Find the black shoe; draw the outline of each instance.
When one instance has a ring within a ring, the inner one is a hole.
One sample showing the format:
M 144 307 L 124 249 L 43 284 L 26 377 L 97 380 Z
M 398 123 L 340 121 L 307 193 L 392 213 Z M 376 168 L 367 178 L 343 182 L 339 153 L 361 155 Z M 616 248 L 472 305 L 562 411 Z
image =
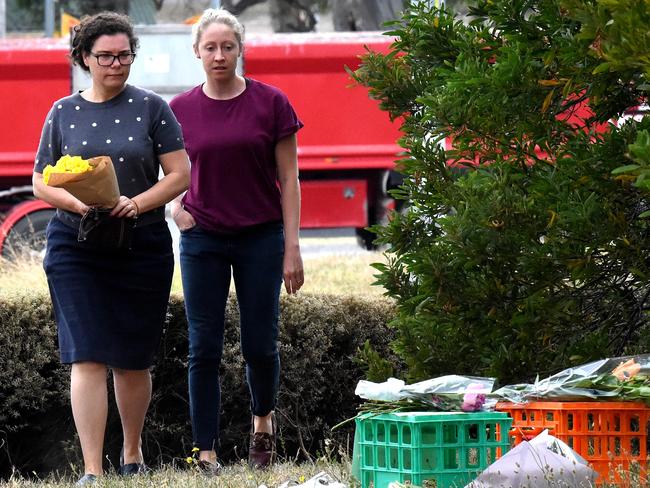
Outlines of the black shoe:
M 118 474 L 122 476 L 131 476 L 141 474 L 146 474 L 149 470 L 145 463 L 134 463 L 124 464 L 124 453 L 123 448 L 120 454 L 120 465 L 118 470 Z
M 118 474 L 122 476 L 129 476 L 142 474 L 146 474 L 150 469 L 143 463 L 130 463 L 128 464 L 122 465 L 119 467 Z
M 75 486 L 87 486 L 94 485 L 97 481 L 97 476 L 93 474 L 86 474 L 80 478 L 76 483 Z

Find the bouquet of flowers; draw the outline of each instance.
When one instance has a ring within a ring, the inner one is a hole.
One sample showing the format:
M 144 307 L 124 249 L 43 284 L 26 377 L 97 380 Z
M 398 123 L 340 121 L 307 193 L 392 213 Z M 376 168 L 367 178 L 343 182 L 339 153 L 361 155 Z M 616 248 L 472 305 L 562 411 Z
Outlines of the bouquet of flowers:
M 87 205 L 97 207 L 112 208 L 117 204 L 120 194 L 116 175 L 110 156 L 100 156 L 85 160 L 78 156 L 63 155 L 57 162 L 55 166 L 47 165 L 44 170 L 43 175 L 44 183 L 49 186 L 63 188 Z
M 541 380 L 537 379 L 533 384 L 520 384 L 504 386 L 493 393 L 498 396 L 511 402 L 520 403 L 536 400 L 565 401 L 589 401 L 593 400 L 614 401 L 643 401 L 650 405 L 650 354 L 643 355 L 607 358 L 564 370 L 549 377 Z
M 447 375 L 408 385 L 402 381 L 392 378 L 383 383 L 374 383 L 363 380 L 358 383 L 355 393 L 367 401 L 360 406 L 360 412 L 371 412 L 375 413 L 405 411 L 461 411 L 468 412 L 486 410 L 493 408 L 496 401 L 489 398 L 494 382 L 494 378 L 470 377 L 455 375 Z

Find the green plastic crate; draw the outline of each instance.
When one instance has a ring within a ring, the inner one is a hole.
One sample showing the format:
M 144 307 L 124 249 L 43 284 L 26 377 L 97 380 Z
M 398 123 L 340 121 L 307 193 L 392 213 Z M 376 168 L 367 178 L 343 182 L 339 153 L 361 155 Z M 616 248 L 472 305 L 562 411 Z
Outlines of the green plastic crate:
M 428 488 L 464 487 L 489 465 L 509 450 L 508 434 L 512 420 L 507 414 L 500 412 L 463 413 L 459 412 L 409 412 L 389 414 L 365 414 L 356 418 L 356 436 L 359 465 L 358 473 L 363 488 L 387 488 L 391 482 L 406 482 Z

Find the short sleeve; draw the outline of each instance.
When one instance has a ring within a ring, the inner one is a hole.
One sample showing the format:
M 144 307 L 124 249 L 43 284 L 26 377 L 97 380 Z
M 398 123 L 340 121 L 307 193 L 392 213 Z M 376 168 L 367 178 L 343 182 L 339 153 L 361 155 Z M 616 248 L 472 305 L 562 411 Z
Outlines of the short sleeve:
M 181 127 L 167 102 L 161 98 L 157 98 L 157 107 L 152 118 L 152 127 L 151 136 L 153 141 L 155 153 L 158 155 L 167 153 L 182 149 L 184 149 L 184 145 Z
M 285 94 L 279 92 L 275 97 L 275 140 L 276 142 L 287 136 L 294 134 L 304 126 L 302 122 L 298 117 Z
M 57 113 L 57 104 L 55 104 L 47 115 L 44 123 L 38 148 L 35 160 L 34 172 L 38 173 L 42 173 L 44 169 L 48 164 L 55 165 L 58 160 L 62 155 L 60 149 L 61 145 L 60 143 L 61 139 L 60 134 Z

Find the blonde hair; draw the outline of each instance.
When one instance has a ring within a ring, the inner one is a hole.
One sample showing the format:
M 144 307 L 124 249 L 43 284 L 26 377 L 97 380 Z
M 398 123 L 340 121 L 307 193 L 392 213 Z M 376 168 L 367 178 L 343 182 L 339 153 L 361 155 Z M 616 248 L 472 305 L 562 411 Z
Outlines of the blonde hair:
M 192 44 L 194 48 L 197 48 L 203 33 L 208 26 L 213 23 L 220 23 L 230 27 L 233 31 L 238 42 L 240 49 L 244 48 L 243 47 L 244 27 L 233 14 L 222 8 L 216 9 L 210 8 L 205 10 L 197 22 L 192 27 Z

